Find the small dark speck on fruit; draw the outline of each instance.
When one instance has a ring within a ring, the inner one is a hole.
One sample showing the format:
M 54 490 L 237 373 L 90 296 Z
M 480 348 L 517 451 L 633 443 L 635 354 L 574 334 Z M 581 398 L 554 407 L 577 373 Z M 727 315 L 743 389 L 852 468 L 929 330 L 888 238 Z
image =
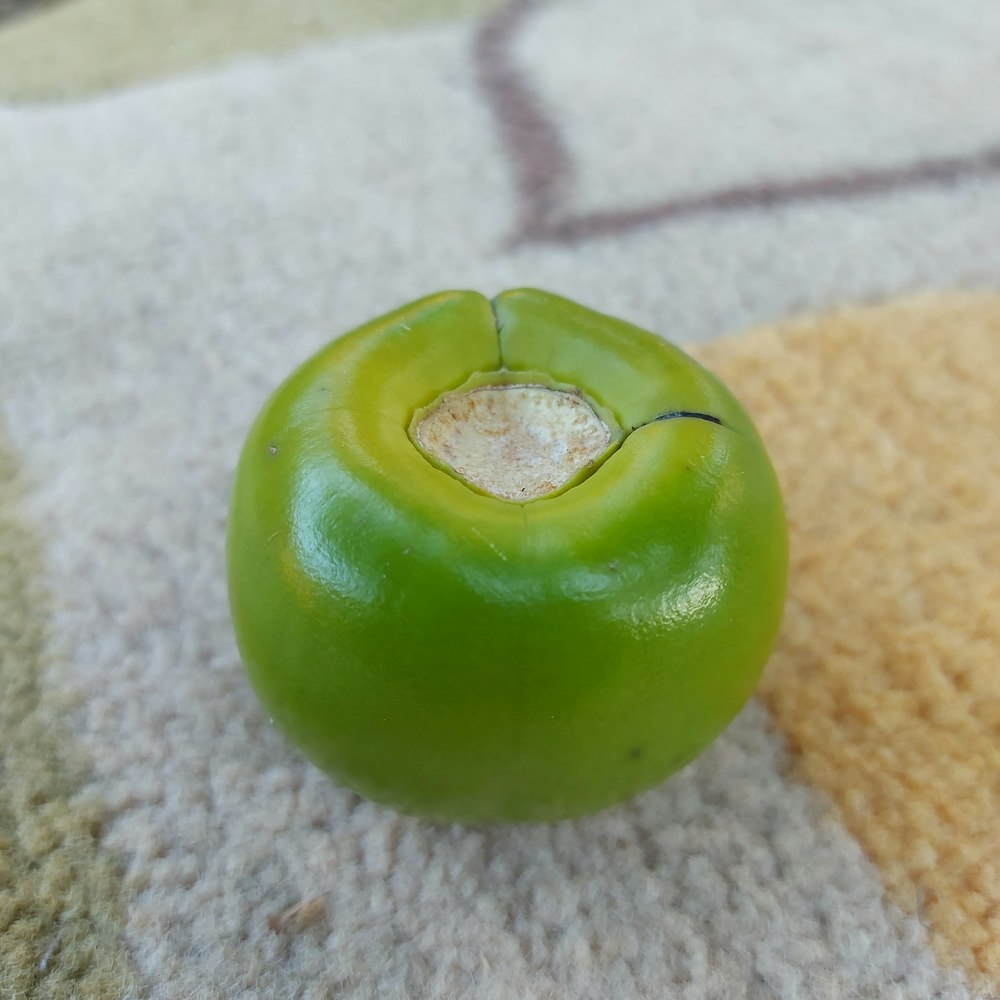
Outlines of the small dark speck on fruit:
M 271 456 L 275 456 L 278 452 L 277 446 L 273 442 L 268 445 L 268 452 Z
M 640 757 L 642 753 L 642 748 L 637 746 L 629 749 L 629 757 L 632 759 L 636 759 Z

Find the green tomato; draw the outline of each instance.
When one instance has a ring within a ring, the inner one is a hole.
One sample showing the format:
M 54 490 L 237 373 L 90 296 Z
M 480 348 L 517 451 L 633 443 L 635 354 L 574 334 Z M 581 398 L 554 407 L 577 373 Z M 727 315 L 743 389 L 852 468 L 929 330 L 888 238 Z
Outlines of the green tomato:
M 298 369 L 273 395 L 251 429 L 237 471 L 229 522 L 228 565 L 232 618 L 250 680 L 277 726 L 318 766 L 367 797 L 408 812 L 445 820 L 553 820 L 595 811 L 657 784 L 698 754 L 719 734 L 751 694 L 780 624 L 787 570 L 786 527 L 778 484 L 761 439 L 741 406 L 719 381 L 677 348 L 650 333 L 542 291 L 516 289 L 489 300 L 474 292 L 446 292 L 420 300 L 334 341 Z

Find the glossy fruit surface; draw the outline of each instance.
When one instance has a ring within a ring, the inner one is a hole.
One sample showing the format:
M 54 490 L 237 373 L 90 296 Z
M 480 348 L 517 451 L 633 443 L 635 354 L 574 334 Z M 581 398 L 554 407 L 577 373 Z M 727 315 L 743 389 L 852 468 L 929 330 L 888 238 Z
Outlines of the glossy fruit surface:
M 778 630 L 785 589 L 787 546 L 781 495 L 765 448 L 747 415 L 725 387 L 680 350 L 647 332 L 547 293 L 517 289 L 490 301 L 475 292 L 448 292 L 422 299 L 336 340 L 299 368 L 271 397 L 250 432 L 237 471 L 229 522 L 228 561 L 232 617 L 250 680 L 277 725 L 317 765 L 362 794 L 407 812 L 456 820 L 550 820 L 597 810 L 656 784 L 699 753 L 722 730 L 750 695 Z M 613 427 L 608 452 L 556 491 L 523 504 L 485 494 L 427 457 L 411 434 L 415 417 L 463 385 L 510 382 L 574 386 Z

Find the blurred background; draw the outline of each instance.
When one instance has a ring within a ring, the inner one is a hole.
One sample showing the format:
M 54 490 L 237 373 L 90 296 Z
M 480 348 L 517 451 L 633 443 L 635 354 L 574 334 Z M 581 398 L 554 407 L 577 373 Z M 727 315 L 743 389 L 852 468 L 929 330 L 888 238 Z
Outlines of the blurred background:
M 1000 981 L 1000 674 L 1000 517 L 1000 297 L 1000 4 L 995 0 L 626 0 L 0 0 L 0 995 L 52 997 L 456 997 L 627 1000 L 638 997 L 995 999 Z M 708 752 L 660 789 L 584 822 L 530 830 L 439 829 L 367 804 L 312 769 L 275 733 L 246 683 L 229 620 L 223 550 L 233 467 L 252 420 L 278 381 L 337 334 L 437 289 L 470 287 L 488 294 L 534 284 L 638 324 L 700 353 L 750 408 L 774 458 L 790 512 L 792 576 L 784 629 L 755 700 Z
M 249 53 L 274 54 L 327 40 L 380 31 L 400 30 L 476 16 L 498 6 L 496 0 L 291 0 L 279 3 L 261 0 L 0 0 L 0 95 L 22 101 L 78 96 L 219 64 Z
M 191 246 L 221 284 L 220 251 L 266 268 L 271 303 L 284 293 L 277 272 L 286 264 L 306 280 L 308 300 L 339 330 L 432 287 L 460 283 L 485 287 L 538 282 L 686 341 L 702 340 L 781 316 L 937 287 L 996 287 L 1000 273 L 1000 127 L 991 94 L 1000 92 L 1000 7 L 989 0 L 847 2 L 807 11 L 789 0 L 768 0 L 750 12 L 732 0 L 635 0 L 625 13 L 609 0 L 364 0 L 267 2 L 263 0 L 7 0 L 0 21 L 0 99 L 11 111 L 79 106 L 90 122 L 62 127 L 48 117 L 54 143 L 11 144 L 7 162 L 20 165 L 8 194 L 71 165 L 76 188 L 93 193 L 90 177 L 121 169 L 115 225 L 96 234 L 73 224 L 63 234 L 111 266 L 111 257 L 141 258 L 143 241 L 188 240 L 193 217 L 216 234 Z M 149 221 L 134 243 L 125 231 L 138 217 L 125 207 L 133 197 Z M 118 150 L 105 127 L 129 133 Z M 355 281 L 378 268 L 380 282 Z

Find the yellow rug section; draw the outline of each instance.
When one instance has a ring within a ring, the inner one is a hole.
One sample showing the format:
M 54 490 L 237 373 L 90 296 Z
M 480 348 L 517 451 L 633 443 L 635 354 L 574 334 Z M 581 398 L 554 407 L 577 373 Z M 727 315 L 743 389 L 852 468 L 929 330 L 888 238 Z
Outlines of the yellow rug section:
M 761 694 L 800 760 L 805 779 L 831 794 L 846 824 L 881 869 L 895 902 L 925 921 L 940 959 L 1000 987 L 1000 340 L 1000 296 L 928 296 L 774 328 L 698 351 L 749 405 L 775 459 L 789 510 L 792 553 L 788 606 L 780 644 L 765 673 Z
M 76 794 L 88 775 L 87 760 L 73 747 L 61 709 L 41 683 L 48 656 L 47 604 L 38 584 L 42 562 L 37 540 L 19 516 L 20 496 L 11 453 L 0 440 L 0 740 L 0 995 L 4 998 L 107 1000 L 136 995 L 135 981 L 120 933 L 125 918 L 119 867 L 96 845 L 103 816 L 100 804 Z
M 277 3 L 272 0 L 73 0 L 15 19 L 0 29 L 0 100 L 24 102 L 73 98 L 212 67 L 243 55 L 279 53 L 317 41 L 375 32 L 400 30 L 480 15 L 499 6 L 499 0 L 293 0 Z

